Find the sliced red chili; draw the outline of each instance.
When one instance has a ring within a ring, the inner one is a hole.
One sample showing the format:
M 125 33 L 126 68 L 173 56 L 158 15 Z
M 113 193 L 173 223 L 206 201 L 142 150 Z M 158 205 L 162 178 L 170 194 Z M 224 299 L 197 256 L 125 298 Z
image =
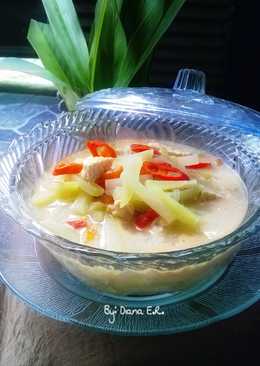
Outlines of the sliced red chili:
M 107 157 L 111 157 L 115 158 L 117 155 L 115 149 L 104 141 L 102 140 L 91 140 L 86 143 L 87 147 L 93 156 Z
M 79 163 L 65 163 L 61 162 L 55 167 L 52 173 L 55 176 L 69 174 L 79 174 L 83 168 L 83 164 Z
M 83 228 L 87 226 L 86 220 L 80 219 L 71 219 L 73 220 L 68 220 L 66 223 L 71 226 L 75 229 L 79 229 Z
M 143 230 L 151 225 L 154 221 L 154 220 L 158 218 L 159 216 L 153 209 L 149 208 L 143 213 L 139 214 L 135 216 L 135 225 L 138 230 Z
M 150 146 L 141 144 L 131 144 L 130 147 L 132 152 L 138 153 L 141 152 L 148 150 L 153 150 L 153 151 L 155 155 L 159 155 L 161 154 L 159 150 Z
M 141 170 L 141 174 L 148 174 L 152 175 L 154 179 L 159 180 L 189 180 L 189 176 L 178 168 L 168 163 L 164 162 L 160 163 L 156 162 L 144 162 Z
M 192 164 L 184 166 L 188 169 L 208 169 L 212 168 L 212 164 L 209 162 L 199 162 L 201 163 Z

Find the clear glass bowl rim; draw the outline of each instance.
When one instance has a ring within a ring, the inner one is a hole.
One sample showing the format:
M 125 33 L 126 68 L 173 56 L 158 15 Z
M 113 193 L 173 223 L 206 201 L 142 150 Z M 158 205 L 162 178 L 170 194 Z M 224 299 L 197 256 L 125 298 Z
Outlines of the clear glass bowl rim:
M 201 245 L 191 248 L 166 252 L 148 253 L 150 252 L 140 253 L 134 253 L 113 251 L 96 248 L 89 246 L 76 243 L 48 232 L 34 221 L 22 220 L 20 216 L 16 217 L 10 210 L 10 206 L 6 203 L 6 199 L 9 200 L 9 196 L 1 199 L 1 191 L 0 193 L 0 203 L 2 199 L 2 205 L 1 209 L 25 230 L 39 240 L 43 240 L 61 249 L 88 255 L 121 261 L 150 260 L 154 260 L 164 258 L 180 261 L 185 261 L 197 257 L 210 256 L 215 253 L 219 253 L 236 245 L 255 233 L 260 226 L 260 223 L 257 222 L 260 215 L 260 208 L 258 207 L 255 213 L 244 223 L 231 233 L 221 238 L 206 244 Z M 64 113 L 57 117 L 57 119 L 38 123 L 30 132 L 13 140 L 6 153 L 0 157 L 0 163 L 14 155 L 14 149 L 26 140 L 30 140 L 36 132 L 41 130 L 47 126 L 54 126 L 52 129 L 53 132 L 52 137 L 60 131 L 64 131 L 65 127 L 61 127 L 60 123 L 64 117 L 67 121 L 70 117 L 74 121 L 86 114 L 78 111 L 73 113 Z M 34 144 L 22 153 L 24 155 L 36 145 Z M 11 182 L 16 175 L 12 173 L 9 181 Z M 38 144 L 47 139 L 39 139 L 36 143 Z M 214 130 L 213 126 L 207 126 L 209 130 Z

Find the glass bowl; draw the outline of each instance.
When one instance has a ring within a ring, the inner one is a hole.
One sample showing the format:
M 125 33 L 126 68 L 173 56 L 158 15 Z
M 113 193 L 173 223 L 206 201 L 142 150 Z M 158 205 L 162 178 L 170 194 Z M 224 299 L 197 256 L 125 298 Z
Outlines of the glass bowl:
M 0 176 L 1 208 L 35 238 L 36 246 L 41 262 L 47 272 L 63 285 L 78 294 L 99 302 L 135 306 L 145 306 L 149 304 L 159 304 L 171 303 L 183 300 L 205 289 L 212 284 L 222 275 L 241 245 L 246 240 L 259 228 L 259 208 L 260 178 L 259 157 L 234 130 L 224 126 L 220 129 L 185 115 L 181 118 L 161 113 L 136 113 L 123 110 L 89 108 L 85 111 L 61 115 L 57 120 L 37 125 L 29 134 L 21 137 L 12 143 L 7 154 L 0 161 Z M 247 188 L 249 201 L 247 214 L 239 228 L 222 239 L 190 249 L 161 253 L 122 253 L 102 250 L 71 242 L 48 232 L 37 224 L 31 214 L 28 201 L 38 180 L 45 170 L 49 169 L 57 162 L 67 155 L 84 148 L 85 139 L 96 138 L 110 139 L 141 136 L 139 137 L 179 142 L 203 149 L 221 158 L 240 174 Z

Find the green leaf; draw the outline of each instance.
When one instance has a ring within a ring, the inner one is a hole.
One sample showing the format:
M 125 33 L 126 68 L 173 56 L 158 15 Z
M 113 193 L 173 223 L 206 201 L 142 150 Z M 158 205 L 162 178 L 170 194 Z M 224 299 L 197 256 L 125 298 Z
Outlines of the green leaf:
M 9 67 L 5 67 L 43 77 L 53 82 L 63 97 L 69 109 L 74 109 L 77 98 L 93 91 L 106 87 L 121 86 L 128 86 L 135 76 L 139 78 L 144 72 L 144 65 L 149 67 L 149 61 L 154 48 L 175 17 L 185 0 L 97 0 L 95 16 L 88 39 L 90 46 L 90 53 L 75 10 L 72 0 L 42 0 L 47 16 L 49 24 L 31 21 L 28 34 L 28 39 L 40 58 L 45 69 L 35 65 L 9 59 Z
M 93 27 L 91 31 L 91 42 L 90 57 L 89 61 L 90 75 L 90 82 L 89 86 L 91 92 L 94 91 L 94 87 L 96 70 L 96 66 L 98 57 L 98 53 L 100 46 L 100 42 L 102 30 L 104 22 L 105 16 L 108 6 L 108 0 L 98 0 L 96 5 L 94 23 Z
M 113 85 L 114 83 L 117 79 L 118 75 L 118 71 L 122 61 L 126 55 L 128 46 L 127 39 L 120 17 L 120 13 L 122 8 L 123 2 L 123 0 L 116 0 L 115 3 L 113 10 L 114 16 L 114 30 L 113 41 L 114 39 L 113 46 L 114 44 L 113 51 L 113 70 L 114 68 L 113 77 Z
M 51 73 L 42 67 L 36 64 L 19 58 L 8 57 L 6 58 L 0 59 L 0 69 L 11 70 L 23 72 L 36 76 L 43 78 L 47 80 L 52 81 L 53 77 L 52 77 Z
M 119 4 L 118 0 L 110 0 L 108 4 L 103 23 L 97 55 L 94 83 L 94 88 L 95 90 L 112 86 L 117 78 L 117 74 L 122 60 L 125 56 L 127 51 L 127 40 L 119 15 L 120 9 L 122 4 L 122 0 Z
M 122 10 L 126 13 L 123 16 L 124 26 L 128 30 L 130 42 L 128 51 L 129 51 L 128 57 L 129 63 L 134 68 L 140 57 L 140 52 L 147 46 L 161 19 L 164 13 L 165 7 L 165 0 L 132 0 L 131 3 L 125 3 L 128 8 Z M 127 77 L 125 83 L 123 80 L 126 72 L 120 75 L 120 86 L 127 86 L 131 83 L 134 86 L 141 86 L 148 82 L 152 57 L 152 52 L 150 54 L 142 65 L 137 71 L 130 81 L 129 81 Z M 140 26 L 142 27 L 141 31 L 144 36 L 134 37 L 137 33 Z M 131 41 L 135 38 L 134 42 Z
M 89 34 L 88 38 L 88 42 L 90 46 L 92 44 L 95 31 L 95 20 L 94 20 L 91 25 Z M 118 15 L 120 13 L 124 2 L 124 0 L 115 0 L 117 7 L 118 11 Z M 97 0 L 95 14 L 100 6 L 100 4 L 98 4 L 100 0 Z M 113 0 L 112 0 L 113 2 L 115 1 Z
M 15 58 L 11 58 L 0 59 L 0 69 L 17 71 L 36 76 L 43 78 L 52 82 L 56 87 L 63 98 L 67 106 L 68 110 L 74 110 L 76 102 L 79 98 L 73 90 L 63 81 L 59 79 L 53 74 L 42 67 L 35 64 L 21 59 Z
M 142 65 L 143 65 L 162 36 L 171 24 L 185 1 L 186 0 L 172 0 L 166 10 L 162 9 L 156 0 L 151 0 L 152 7 L 145 8 L 146 13 L 129 42 L 128 51 L 121 64 L 117 81 L 116 80 L 115 86 L 128 85 Z M 156 25 L 156 9 L 164 10 L 161 20 Z M 164 9 L 165 8 L 164 4 L 162 4 Z
M 71 84 L 67 77 L 64 71 L 64 65 L 61 65 L 55 53 L 55 45 L 51 31 L 49 25 L 35 21 L 36 20 L 31 20 L 29 28 L 27 37 L 37 54 L 41 60 L 44 67 L 52 73 L 58 78 L 69 84 Z
M 73 77 L 78 86 L 82 89 L 82 94 L 88 91 L 89 61 L 89 53 L 87 43 L 81 28 L 72 0 L 42 0 L 51 28 L 55 45 L 70 71 L 71 77 Z
M 161 20 L 162 16 L 164 12 L 164 0 L 146 0 L 142 2 L 140 2 L 140 3 L 142 18 L 146 17 L 147 14 L 149 14 L 149 21 L 147 22 L 143 22 L 144 30 L 144 36 L 150 37 L 150 36 L 154 31 L 158 25 Z M 141 40 L 144 45 L 147 41 L 142 38 Z

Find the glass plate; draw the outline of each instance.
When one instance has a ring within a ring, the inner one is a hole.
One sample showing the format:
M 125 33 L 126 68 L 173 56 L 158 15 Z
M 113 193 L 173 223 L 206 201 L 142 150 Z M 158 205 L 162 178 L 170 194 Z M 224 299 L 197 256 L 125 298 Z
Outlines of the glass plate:
M 34 309 L 51 318 L 80 326 L 86 329 L 122 335 L 151 335 L 170 334 L 192 330 L 206 326 L 217 321 L 222 320 L 237 314 L 256 302 L 260 297 L 260 245 L 259 236 L 255 235 L 250 242 L 250 247 L 246 242 L 224 275 L 210 288 L 201 294 L 186 301 L 171 305 L 162 306 L 158 308 L 155 306 L 144 309 L 122 307 L 98 303 L 75 295 L 63 287 L 47 274 L 39 260 L 33 239 L 9 218 L 0 214 L 0 235 L 1 239 L 0 254 L 0 260 L 1 276 L 6 285 L 19 297 Z M 76 280 L 73 285 L 78 285 Z
M 112 307 L 104 309 L 104 305 L 75 295 L 60 285 L 45 272 L 37 256 L 37 252 L 32 238 L 23 232 L 21 228 L 0 213 L 0 261 L 1 277 L 9 288 L 19 297 L 34 309 L 49 317 L 80 326 L 87 329 L 123 335 L 145 335 L 168 334 L 193 330 L 227 318 L 240 312 L 256 302 L 260 297 L 260 243 L 259 236 L 255 235 L 250 242 L 250 249 L 245 245 L 239 253 L 228 270 L 215 285 L 203 293 L 187 301 L 173 305 L 160 307 L 160 311 L 165 315 L 120 314 L 119 312 L 114 316 L 105 314 L 105 312 L 120 311 Z M 0 93 L 0 150 L 4 150 L 8 145 L 11 139 L 29 130 L 40 120 L 54 119 L 57 113 L 57 102 L 55 98 L 38 96 Z M 243 127 L 251 128 L 247 123 L 245 117 Z M 71 284 L 77 285 L 71 277 Z M 255 127 L 259 127 L 256 122 Z M 140 312 L 137 307 L 136 312 Z

